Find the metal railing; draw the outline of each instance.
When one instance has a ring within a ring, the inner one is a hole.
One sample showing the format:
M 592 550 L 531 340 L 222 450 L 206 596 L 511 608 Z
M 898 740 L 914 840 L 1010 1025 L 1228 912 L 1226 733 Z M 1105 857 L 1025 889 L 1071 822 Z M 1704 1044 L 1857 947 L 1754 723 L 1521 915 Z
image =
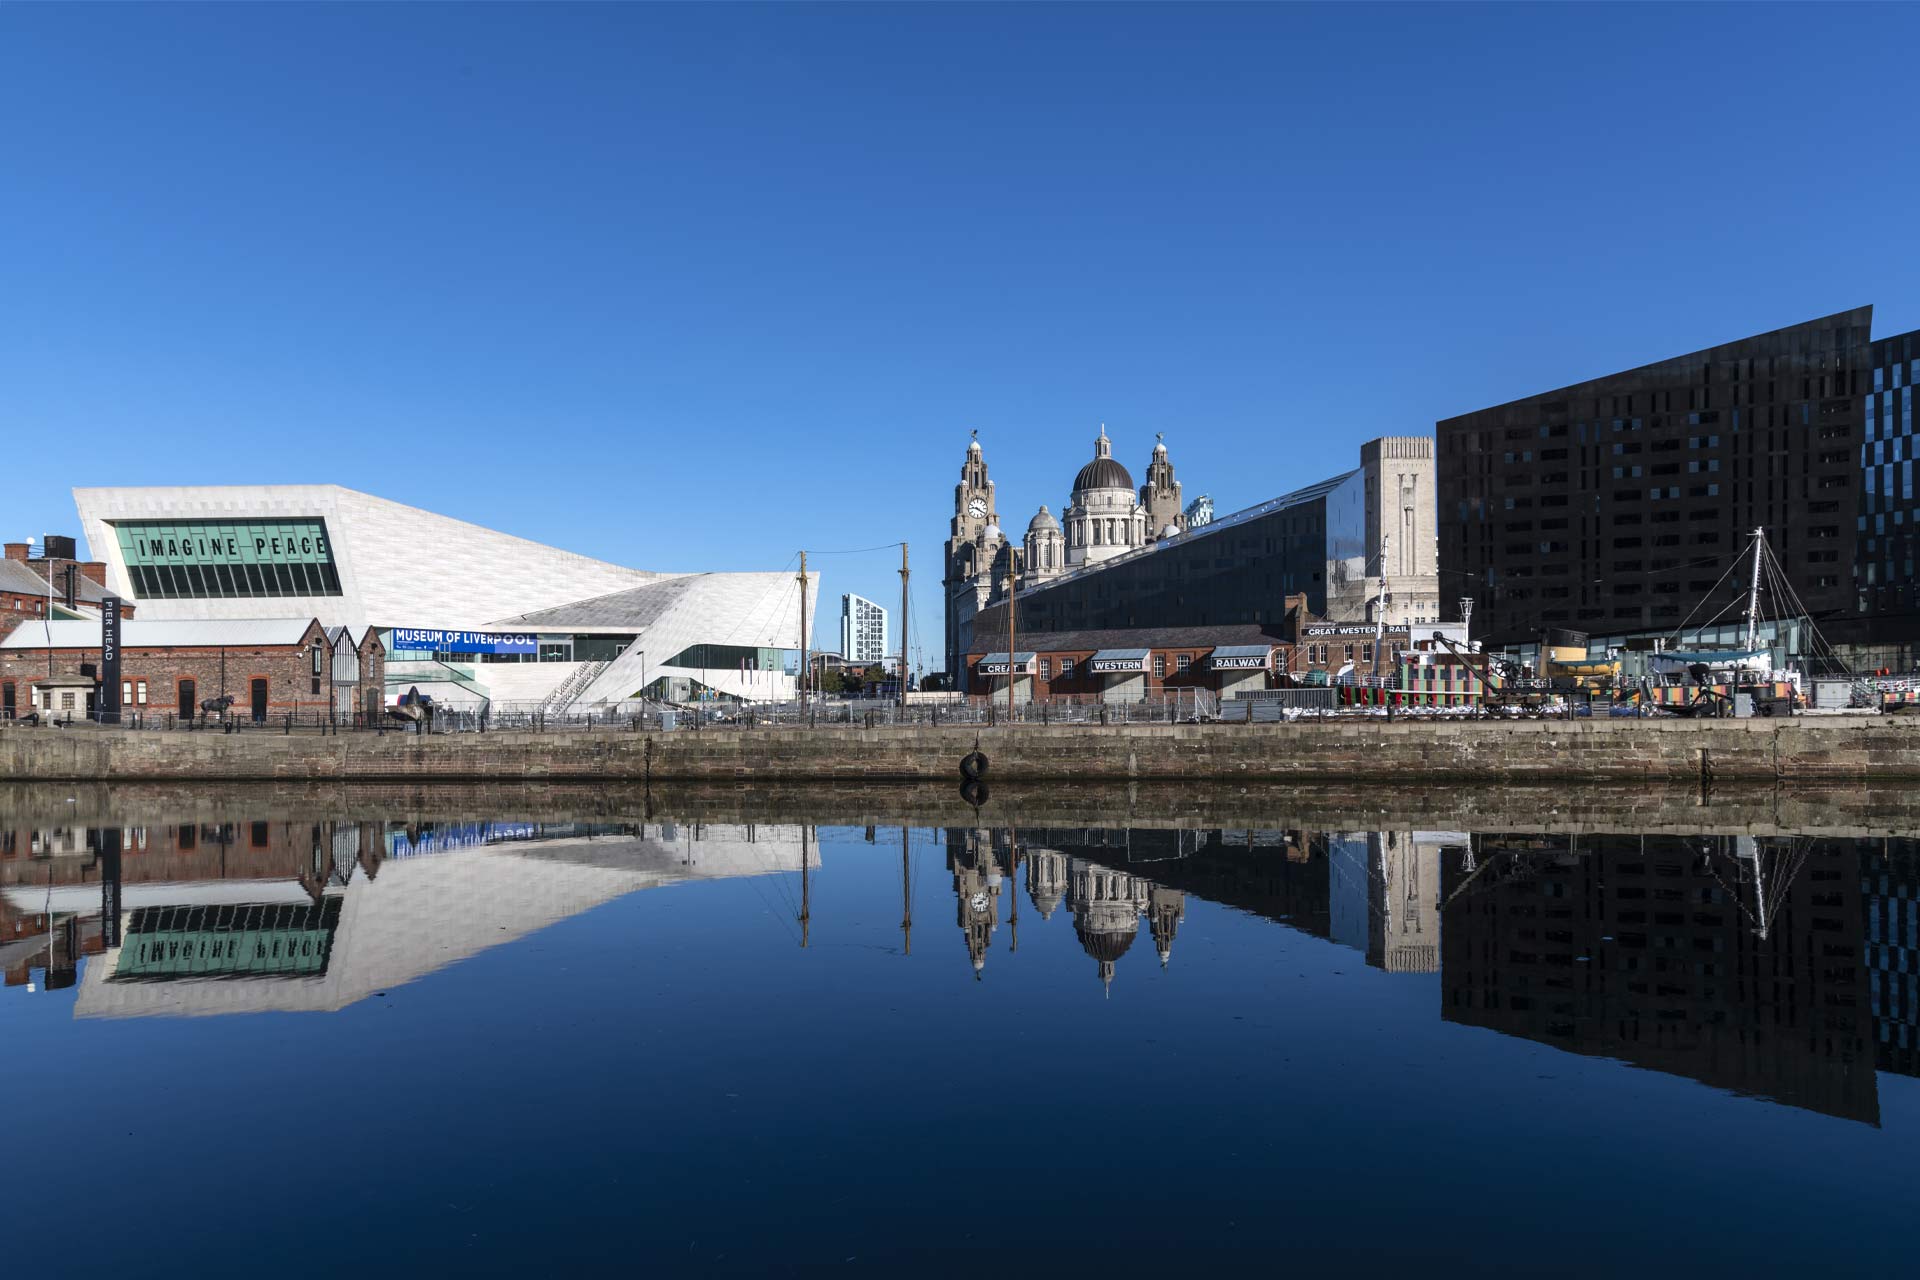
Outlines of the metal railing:
M 448 734 L 502 732 L 565 733 L 596 731 L 657 732 L 745 731 L 796 727 L 866 729 L 906 726 L 1101 725 L 1495 718 L 1504 719 L 1667 718 L 1672 712 L 1641 699 L 1562 691 L 1523 706 L 1476 701 L 1452 705 L 1425 705 L 1420 690 L 1395 699 L 1391 690 L 1322 686 L 1248 691 L 1223 699 L 1208 689 L 1180 689 L 1129 702 L 1063 697 L 1014 703 L 1010 716 L 1004 697 L 899 706 L 892 701 L 814 698 L 807 702 L 670 704 L 640 699 L 553 709 L 543 700 L 474 702 L 436 706 L 430 715 L 407 720 L 388 707 L 379 714 L 334 711 L 322 706 L 273 709 L 258 718 L 243 707 L 189 716 L 151 709 L 125 709 L 116 728 L 133 731 L 261 734 Z M 0 725 L 85 729 L 93 727 L 84 711 L 21 711 Z M 1882 694 L 1914 691 L 1920 679 L 1912 675 L 1859 682 L 1854 704 L 1883 706 Z M 1364 692 L 1382 699 L 1370 705 L 1353 705 L 1350 700 Z

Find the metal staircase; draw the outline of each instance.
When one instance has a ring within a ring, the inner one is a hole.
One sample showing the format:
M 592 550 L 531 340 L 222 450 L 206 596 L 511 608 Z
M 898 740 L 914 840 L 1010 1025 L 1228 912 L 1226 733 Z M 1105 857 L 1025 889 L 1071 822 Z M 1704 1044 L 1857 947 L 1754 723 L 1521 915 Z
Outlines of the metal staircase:
M 610 665 L 609 661 L 602 660 L 582 664 L 542 701 L 540 711 L 542 715 L 550 715 L 564 712 Z

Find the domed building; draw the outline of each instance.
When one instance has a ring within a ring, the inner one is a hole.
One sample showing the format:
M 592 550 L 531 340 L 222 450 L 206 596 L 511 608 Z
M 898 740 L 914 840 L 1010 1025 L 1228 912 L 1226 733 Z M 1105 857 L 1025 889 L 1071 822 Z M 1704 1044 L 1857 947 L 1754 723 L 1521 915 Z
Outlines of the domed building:
M 1064 572 L 1066 568 L 1066 548 L 1064 534 L 1058 521 L 1044 503 L 1030 523 L 1024 545 L 1024 578 L 1029 582 L 1043 581 Z
M 1027 887 L 1030 900 L 1043 919 L 1049 919 L 1065 897 L 1069 886 L 1068 856 L 1055 850 L 1038 848 L 1031 850 L 1027 868 Z
M 1074 477 L 1065 509 L 1058 517 L 1044 504 L 1032 518 L 1020 544 L 1002 535 L 994 488 L 977 435 L 968 444 L 955 497 L 946 558 L 946 670 L 957 673 L 971 640 L 971 619 L 1004 596 L 1007 573 L 1015 571 L 1022 586 L 1043 584 L 1078 568 L 1111 559 L 1188 530 L 1179 484 L 1163 440 L 1156 439 L 1147 471 L 1147 483 L 1136 489 L 1131 472 L 1116 458 L 1103 424 L 1095 441 L 1094 456 Z
M 1139 919 L 1145 912 L 1153 885 L 1124 872 L 1078 858 L 1071 860 L 1068 905 L 1073 917 L 1076 936 L 1087 954 L 1096 960 L 1100 980 L 1110 989 L 1118 960 L 1130 949 L 1137 934 Z
M 1147 512 L 1135 490 L 1132 477 L 1123 464 L 1114 459 L 1103 425 L 1096 441 L 1094 458 L 1080 470 L 1074 481 L 1064 523 L 1068 567 L 1100 562 L 1146 545 L 1147 539 Z

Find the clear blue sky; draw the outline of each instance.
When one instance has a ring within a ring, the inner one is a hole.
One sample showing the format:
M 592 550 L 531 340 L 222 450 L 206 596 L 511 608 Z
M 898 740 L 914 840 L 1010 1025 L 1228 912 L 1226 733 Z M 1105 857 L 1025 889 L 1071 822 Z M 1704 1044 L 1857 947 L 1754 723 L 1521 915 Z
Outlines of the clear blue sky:
M 1603 372 L 1871 301 L 1882 334 L 1920 326 L 1912 94 L 1920 12 L 1910 7 L 852 7 L 14 6 L 0 18 L 0 428 L 10 466 L 0 509 L 5 536 L 75 530 L 71 485 L 335 481 L 625 564 L 662 569 L 779 568 L 792 554 L 911 540 L 920 574 L 918 627 L 937 625 L 939 552 L 968 429 L 979 427 L 1010 526 L 1064 495 L 1103 420 L 1138 479 L 1156 431 L 1165 431 L 1183 482 L 1230 510 L 1349 467 L 1360 441 Z M 893 553 L 819 558 L 827 589 L 896 598 Z

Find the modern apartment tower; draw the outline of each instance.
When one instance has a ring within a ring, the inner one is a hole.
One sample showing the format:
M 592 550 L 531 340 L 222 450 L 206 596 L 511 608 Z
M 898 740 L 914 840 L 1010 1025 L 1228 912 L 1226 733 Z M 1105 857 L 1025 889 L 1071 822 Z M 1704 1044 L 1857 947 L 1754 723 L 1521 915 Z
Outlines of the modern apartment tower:
M 1501 647 L 1534 643 L 1544 628 L 1569 628 L 1620 639 L 1673 633 L 1687 622 L 1740 614 L 1749 576 L 1735 567 L 1754 528 L 1762 528 L 1806 614 L 1834 644 L 1880 644 L 1914 640 L 1910 396 L 1918 334 L 1872 341 L 1870 307 L 1862 307 L 1440 421 L 1436 426 L 1442 613 L 1455 617 L 1462 597 L 1474 598 L 1473 637 Z
M 888 656 L 888 612 L 877 603 L 849 592 L 841 596 L 841 653 L 848 663 L 879 663 Z

